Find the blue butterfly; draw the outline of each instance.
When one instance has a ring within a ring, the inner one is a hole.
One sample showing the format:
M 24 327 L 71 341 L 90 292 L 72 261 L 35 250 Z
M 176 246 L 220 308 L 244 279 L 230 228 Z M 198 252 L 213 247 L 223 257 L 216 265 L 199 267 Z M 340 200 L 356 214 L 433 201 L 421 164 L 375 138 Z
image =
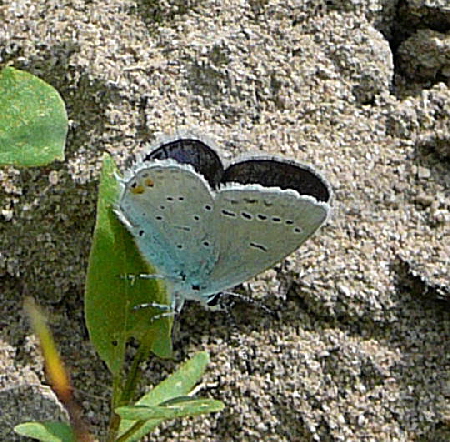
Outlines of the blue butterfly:
M 330 213 L 331 190 L 329 184 L 311 168 L 291 160 L 269 156 L 251 156 L 224 166 L 216 150 L 199 139 L 188 137 L 165 142 L 143 157 L 123 182 L 117 212 L 120 219 L 133 236 L 142 256 L 152 264 L 167 284 L 172 297 L 172 308 L 178 313 L 186 300 L 196 300 L 207 306 L 215 306 L 221 294 L 269 268 L 290 254 L 319 229 Z

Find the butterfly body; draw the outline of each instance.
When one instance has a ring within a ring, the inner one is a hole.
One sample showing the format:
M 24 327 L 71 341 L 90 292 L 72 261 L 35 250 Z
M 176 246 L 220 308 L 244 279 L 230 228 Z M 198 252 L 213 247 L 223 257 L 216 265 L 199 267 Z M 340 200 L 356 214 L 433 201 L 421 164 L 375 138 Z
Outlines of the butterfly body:
M 207 305 L 217 294 L 237 285 L 269 268 L 295 250 L 326 221 L 330 208 L 331 192 L 326 182 L 311 169 L 292 161 L 273 157 L 252 157 L 224 167 L 217 152 L 199 139 L 187 138 L 164 143 L 147 154 L 124 181 L 117 212 L 121 220 L 132 234 L 141 253 L 167 282 L 172 295 L 173 308 L 178 312 L 186 300 L 195 300 Z

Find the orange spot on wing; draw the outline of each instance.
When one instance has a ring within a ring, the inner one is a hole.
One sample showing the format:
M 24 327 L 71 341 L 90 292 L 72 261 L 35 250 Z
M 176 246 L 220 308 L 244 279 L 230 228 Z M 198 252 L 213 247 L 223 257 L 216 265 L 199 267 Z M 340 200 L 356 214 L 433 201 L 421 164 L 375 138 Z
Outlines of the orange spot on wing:
M 145 187 L 141 185 L 137 185 L 131 186 L 130 191 L 131 193 L 136 194 L 140 194 L 144 193 L 145 189 Z

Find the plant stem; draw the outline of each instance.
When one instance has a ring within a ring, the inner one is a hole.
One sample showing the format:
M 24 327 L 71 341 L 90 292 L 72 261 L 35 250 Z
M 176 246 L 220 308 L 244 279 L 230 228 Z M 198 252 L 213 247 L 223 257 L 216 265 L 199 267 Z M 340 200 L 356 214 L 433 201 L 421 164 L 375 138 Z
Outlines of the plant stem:
M 120 426 L 120 417 L 114 411 L 118 406 L 128 405 L 134 400 L 138 383 L 142 377 L 142 372 L 139 368 L 142 362 L 144 362 L 149 354 L 154 343 L 156 334 L 151 328 L 145 337 L 145 338 L 141 341 L 126 378 L 125 384 L 123 385 L 123 375 L 118 375 L 114 377 L 113 386 L 113 391 L 112 406 L 107 442 L 122 441 L 122 437 L 115 439 Z M 137 431 L 142 426 L 137 423 L 126 433 Z

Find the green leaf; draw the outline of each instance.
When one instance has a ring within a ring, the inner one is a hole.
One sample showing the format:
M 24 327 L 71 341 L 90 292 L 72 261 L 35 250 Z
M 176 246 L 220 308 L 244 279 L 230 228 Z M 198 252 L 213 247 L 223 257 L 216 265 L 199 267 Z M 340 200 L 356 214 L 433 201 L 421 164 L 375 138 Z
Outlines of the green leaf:
M 181 396 L 186 396 L 195 386 L 200 380 L 204 373 L 209 362 L 209 356 L 207 352 L 199 352 L 181 366 L 178 371 L 171 375 L 164 381 L 155 387 L 141 398 L 137 401 L 136 405 L 150 407 L 160 405 Z M 144 424 L 139 430 L 130 437 L 125 439 L 128 441 L 138 441 L 163 421 L 165 419 L 151 419 Z M 120 426 L 119 434 L 123 435 L 131 429 L 136 423 L 136 421 L 122 419 Z
M 70 426 L 66 423 L 53 421 L 55 422 L 28 422 L 14 426 L 14 430 L 18 435 L 29 437 L 46 442 L 76 442 L 76 439 Z
M 193 398 L 188 401 L 180 401 L 179 405 L 163 406 L 154 406 L 150 407 L 144 406 L 128 406 L 118 407 L 115 412 L 123 418 L 136 421 L 141 421 L 153 419 L 160 419 L 167 420 L 181 417 L 194 416 L 212 412 L 217 412 L 224 409 L 224 404 L 220 401 L 200 398 L 198 399 Z
M 68 120 L 64 103 L 58 92 L 51 86 L 35 76 L 26 72 L 7 67 L 0 72 L 0 165 L 35 166 L 45 165 L 55 160 L 64 160 L 65 139 L 68 129 Z
M 120 194 L 120 186 L 115 176 L 117 172 L 115 165 L 109 156 L 105 156 L 100 183 L 96 224 L 90 256 L 86 284 L 85 305 L 86 321 L 91 340 L 102 359 L 106 362 L 111 372 L 117 375 L 123 367 L 125 344 L 132 336 L 151 347 L 152 351 L 160 357 L 170 357 L 172 353 L 171 342 L 171 329 L 173 317 L 156 318 L 162 313 L 159 308 L 142 308 L 137 310 L 132 307 L 150 302 L 169 305 L 169 299 L 163 283 L 159 280 L 138 279 L 133 282 L 127 279 L 125 275 L 134 275 L 142 273 L 154 273 L 154 269 L 141 256 L 131 235 L 119 220 L 113 210 Z
M 184 396 L 179 396 L 168 400 L 161 403 L 160 406 L 175 406 L 180 404 L 182 402 L 184 406 L 187 402 L 191 402 L 199 399 L 193 396 L 188 396 L 182 395 Z

